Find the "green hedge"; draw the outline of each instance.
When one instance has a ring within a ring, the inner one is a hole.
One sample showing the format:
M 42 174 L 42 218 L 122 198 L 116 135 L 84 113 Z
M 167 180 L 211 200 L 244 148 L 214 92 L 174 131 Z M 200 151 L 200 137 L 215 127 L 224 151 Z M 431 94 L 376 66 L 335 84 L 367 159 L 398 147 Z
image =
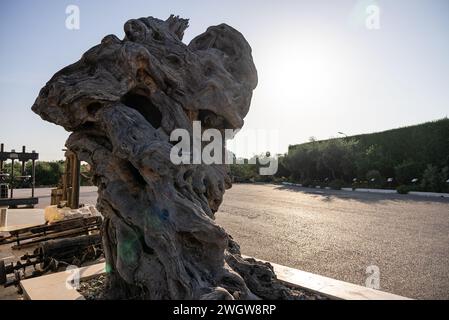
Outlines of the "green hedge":
M 328 183 L 336 180 L 346 186 L 362 185 L 366 187 L 381 188 L 392 188 L 402 185 L 410 185 L 414 190 L 440 192 L 445 192 L 449 191 L 449 185 L 446 181 L 449 177 L 449 119 L 445 118 L 440 120 L 429 122 L 423 124 L 395 129 L 382 132 L 316 141 L 290 146 L 288 151 L 283 160 L 285 167 L 288 171 L 285 175 L 298 182 L 320 181 Z M 418 178 L 418 182 L 411 184 L 412 178 Z M 394 178 L 388 182 L 387 178 Z M 356 177 L 356 182 L 352 181 Z

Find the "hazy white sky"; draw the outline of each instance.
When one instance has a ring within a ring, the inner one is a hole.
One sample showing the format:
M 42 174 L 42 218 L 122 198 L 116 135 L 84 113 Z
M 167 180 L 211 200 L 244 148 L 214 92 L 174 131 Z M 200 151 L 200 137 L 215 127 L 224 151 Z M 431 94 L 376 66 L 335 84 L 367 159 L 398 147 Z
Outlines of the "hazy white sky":
M 83 52 L 95 45 L 108 33 L 123 37 L 123 24 L 128 19 L 151 15 L 164 19 L 172 13 L 192 19 L 183 41 L 187 42 L 210 26 L 225 22 L 242 32 L 252 47 L 254 60 L 259 73 L 259 85 L 255 91 L 250 111 L 245 121 L 245 130 L 256 130 L 258 145 L 250 144 L 239 156 L 248 156 L 270 149 L 273 153 L 286 152 L 288 145 L 304 142 L 312 135 L 321 140 L 338 135 L 339 130 L 349 135 L 377 131 L 434 120 L 449 115 L 449 0 L 359 1 L 354 0 L 264 1 L 99 1 L 88 1 L 1 1 L 0 9 L 0 141 L 5 143 L 7 149 L 19 149 L 24 144 L 40 153 L 42 160 L 63 159 L 61 150 L 68 135 L 63 129 L 42 120 L 31 112 L 30 108 L 40 89 L 55 72 L 80 58 Z M 65 29 L 65 9 L 70 3 L 80 7 L 81 22 L 79 31 Z M 366 7 L 373 4 L 380 8 L 380 30 L 370 30 L 365 27 Z M 271 146 L 263 145 L 271 138 Z

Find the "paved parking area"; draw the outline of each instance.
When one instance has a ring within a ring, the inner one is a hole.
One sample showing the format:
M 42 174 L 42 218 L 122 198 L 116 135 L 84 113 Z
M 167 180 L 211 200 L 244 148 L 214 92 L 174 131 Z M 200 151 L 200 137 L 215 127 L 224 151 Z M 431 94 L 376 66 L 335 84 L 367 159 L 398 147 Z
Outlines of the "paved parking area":
M 240 244 L 242 250 L 245 254 L 288 266 L 365 286 L 367 266 L 378 266 L 380 273 L 380 290 L 414 298 L 427 299 L 449 299 L 449 199 L 430 198 L 395 194 L 391 195 L 313 189 L 264 184 L 236 184 L 226 192 L 224 202 L 217 214 L 217 222 L 224 227 Z

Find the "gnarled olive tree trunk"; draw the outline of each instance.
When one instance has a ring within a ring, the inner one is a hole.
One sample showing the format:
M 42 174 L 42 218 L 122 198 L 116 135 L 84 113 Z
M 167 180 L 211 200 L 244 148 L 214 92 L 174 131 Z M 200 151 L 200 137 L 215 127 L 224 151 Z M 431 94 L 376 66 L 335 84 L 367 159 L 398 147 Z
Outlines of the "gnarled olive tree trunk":
M 270 265 L 241 257 L 239 247 L 225 231 L 214 222 L 214 215 L 222 201 L 224 191 L 231 186 L 226 165 L 211 165 L 173 164 L 170 159 L 171 143 L 169 137 L 174 128 L 183 128 L 192 134 L 192 121 L 201 121 L 203 129 L 214 128 L 219 130 L 240 128 L 249 108 L 252 92 L 257 83 L 257 73 L 252 59 L 250 46 L 239 32 L 225 24 L 212 27 L 186 45 L 182 41 L 183 34 L 188 25 L 188 20 L 172 16 L 165 21 L 150 17 L 127 21 L 124 27 L 126 35 L 122 41 L 113 35 L 108 35 L 96 46 L 87 51 L 80 60 L 56 73 L 41 91 L 32 109 L 44 119 L 62 126 L 71 133 L 66 146 L 91 165 L 98 190 L 98 208 L 104 217 L 103 238 L 109 282 L 107 295 L 112 298 L 175 299 L 222 299 L 289 298 L 291 291 L 278 283 Z

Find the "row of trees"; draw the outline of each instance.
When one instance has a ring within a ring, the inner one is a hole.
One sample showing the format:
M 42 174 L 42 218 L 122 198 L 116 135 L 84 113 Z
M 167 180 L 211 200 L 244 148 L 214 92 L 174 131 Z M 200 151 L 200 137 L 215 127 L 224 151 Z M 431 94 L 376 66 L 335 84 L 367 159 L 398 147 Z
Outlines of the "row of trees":
M 258 155 L 248 159 L 239 158 L 240 164 L 235 163 L 230 165 L 230 171 L 233 178 L 234 182 L 273 182 L 280 172 L 280 170 L 285 174 L 290 174 L 279 167 L 275 176 L 271 175 L 259 175 L 260 167 L 267 167 L 266 163 L 270 160 L 272 161 L 277 160 L 268 153 Z M 236 158 L 234 162 L 238 162 Z M 262 161 L 259 160 L 262 159 Z
M 35 164 L 35 183 L 37 187 L 42 186 L 57 186 L 60 182 L 65 169 L 64 161 L 61 160 L 57 161 L 37 161 Z M 15 188 L 27 188 L 31 187 L 32 179 L 22 177 L 22 167 L 20 162 L 14 162 L 14 174 L 15 178 L 13 183 Z M 83 163 L 81 166 L 81 185 L 91 185 L 90 176 L 90 171 L 88 165 Z M 31 176 L 32 168 L 31 162 L 26 162 L 24 176 Z M 11 175 L 11 162 L 4 164 L 3 171 Z M 6 183 L 11 183 L 10 177 L 4 179 Z
M 445 118 L 437 121 L 377 133 L 318 141 L 312 139 L 307 143 L 290 146 L 287 154 L 278 157 L 278 171 L 274 177 L 258 176 L 258 165 L 231 165 L 231 172 L 234 176 L 236 181 L 269 181 L 285 179 L 307 185 L 318 185 L 339 188 L 343 186 L 351 187 L 396 188 L 401 192 L 407 192 L 411 190 L 441 192 L 449 192 L 449 119 Z
M 236 182 L 267 182 L 288 180 L 308 185 L 330 186 L 336 188 L 343 186 L 389 188 L 398 187 L 402 193 L 412 189 L 416 190 L 440 192 L 449 192 L 449 119 L 445 118 L 440 120 L 423 124 L 376 133 L 318 141 L 314 139 L 307 143 L 290 146 L 287 154 L 278 156 L 278 170 L 274 176 L 264 176 L 259 174 L 260 162 L 254 159 L 271 157 L 269 153 L 261 155 L 249 160 L 245 160 L 245 164 L 237 164 L 231 165 L 231 172 Z M 37 161 L 36 166 L 36 186 L 55 186 L 59 183 L 64 170 L 64 161 Z M 90 172 L 88 164 L 82 164 L 81 173 L 81 185 L 91 185 Z M 31 187 L 31 179 L 16 179 L 14 183 L 15 187 Z M 16 177 L 21 175 L 21 164 L 16 162 L 14 166 L 14 173 Z M 25 175 L 31 175 L 31 162 L 26 164 Z M 11 162 L 4 165 L 7 172 L 11 173 Z
M 344 186 L 361 187 L 384 188 L 400 187 L 402 191 L 414 190 L 438 192 L 444 192 L 449 190 L 449 162 L 439 166 L 434 163 L 421 163 L 412 158 L 395 163 L 387 154 L 382 151 L 382 147 L 378 145 L 373 145 L 366 147 L 357 140 L 352 138 L 345 139 L 332 139 L 324 141 L 314 141 L 290 149 L 288 154 L 284 156 L 280 160 L 289 173 L 286 177 L 306 185 L 327 185 L 338 188 Z

